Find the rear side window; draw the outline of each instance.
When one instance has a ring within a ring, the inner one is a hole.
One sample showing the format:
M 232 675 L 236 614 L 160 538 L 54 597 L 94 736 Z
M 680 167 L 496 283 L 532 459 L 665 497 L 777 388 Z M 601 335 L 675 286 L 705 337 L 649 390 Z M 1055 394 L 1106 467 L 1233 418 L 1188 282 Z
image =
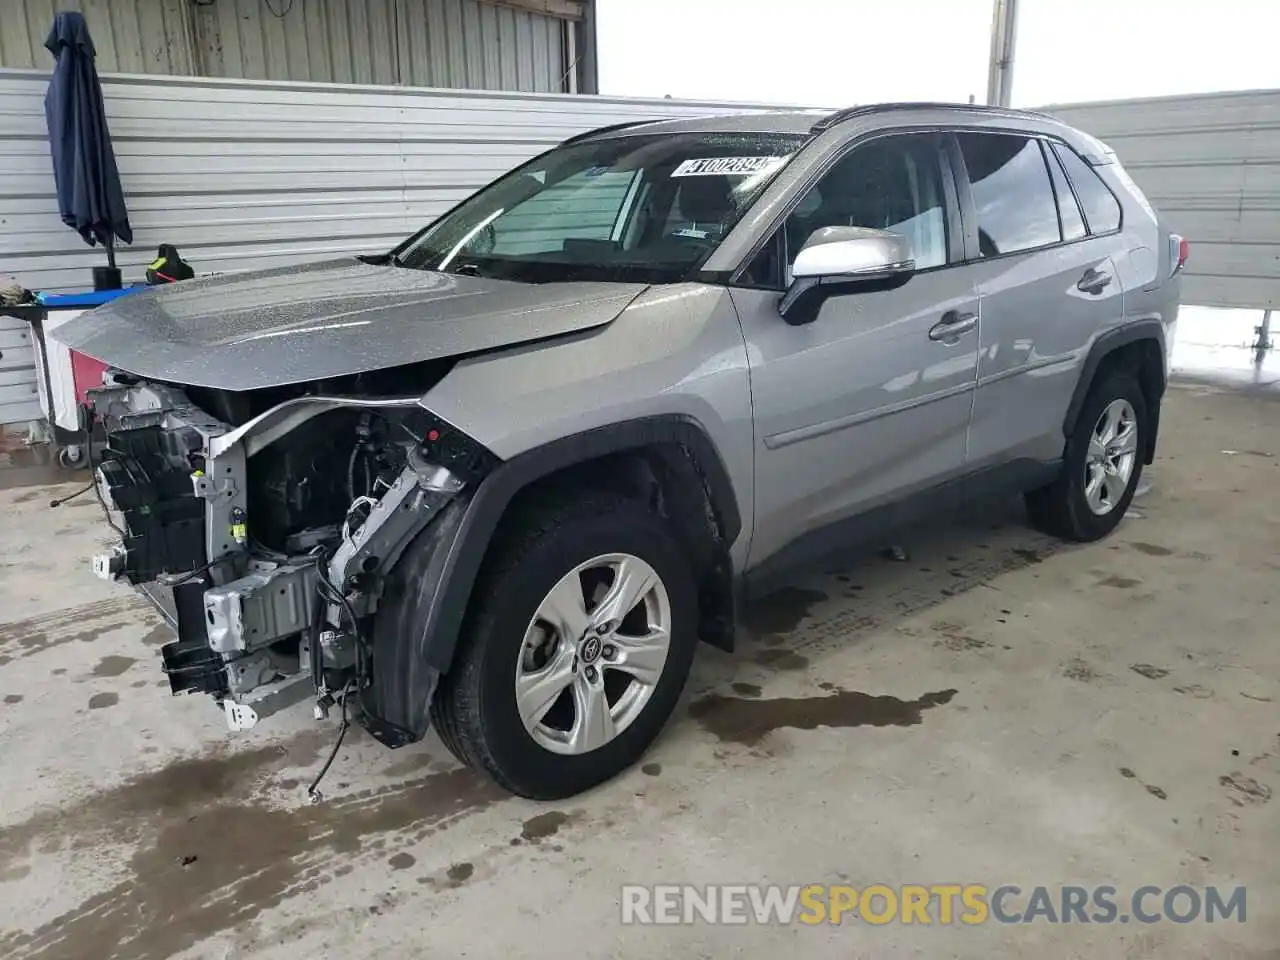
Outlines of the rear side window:
M 1058 160 L 1052 150 L 1045 145 L 1046 159 L 1049 165 L 1058 207 L 1063 239 L 1069 241 L 1083 238 L 1086 234 L 1086 229 L 1080 208 Z
M 957 137 L 967 170 L 976 213 L 980 255 L 992 257 L 1036 248 L 1060 242 L 1058 210 L 1048 171 L 1037 139 L 1006 134 L 958 133 Z
M 1100 177 L 1081 157 L 1068 147 L 1056 143 L 1054 149 L 1062 163 L 1079 199 L 1090 234 L 1102 234 L 1117 230 L 1121 222 L 1121 208 L 1117 199 Z

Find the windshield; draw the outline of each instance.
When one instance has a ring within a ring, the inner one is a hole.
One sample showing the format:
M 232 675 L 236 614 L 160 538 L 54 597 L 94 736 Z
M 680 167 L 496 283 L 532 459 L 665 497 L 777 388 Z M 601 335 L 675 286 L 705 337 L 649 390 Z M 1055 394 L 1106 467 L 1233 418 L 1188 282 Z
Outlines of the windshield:
M 782 166 L 803 144 L 803 136 L 754 133 L 680 133 L 660 135 L 635 135 L 568 145 L 538 157 L 487 187 L 400 248 L 393 261 L 400 266 L 528 282 L 603 280 L 664 283 L 679 281 L 701 265 Z

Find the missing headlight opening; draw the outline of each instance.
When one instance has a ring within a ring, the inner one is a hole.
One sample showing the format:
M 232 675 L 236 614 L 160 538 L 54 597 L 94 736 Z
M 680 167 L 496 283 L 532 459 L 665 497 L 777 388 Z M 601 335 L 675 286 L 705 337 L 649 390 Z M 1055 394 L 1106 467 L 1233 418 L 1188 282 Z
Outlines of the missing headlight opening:
M 497 463 L 491 454 L 418 405 L 418 398 L 298 392 L 258 411 L 242 397 L 137 380 L 113 371 L 102 388 L 90 391 L 89 402 L 107 437 L 95 478 L 124 535 L 111 551 L 93 558 L 97 574 L 135 585 L 163 611 L 178 637 L 161 650 L 172 693 L 206 693 L 219 703 L 232 730 L 246 730 L 274 712 L 312 697 L 318 718 L 336 704 L 346 717 L 373 675 L 367 623 L 378 608 L 387 575 L 408 545 L 452 501 L 464 495 Z M 236 415 L 229 423 L 210 411 Z

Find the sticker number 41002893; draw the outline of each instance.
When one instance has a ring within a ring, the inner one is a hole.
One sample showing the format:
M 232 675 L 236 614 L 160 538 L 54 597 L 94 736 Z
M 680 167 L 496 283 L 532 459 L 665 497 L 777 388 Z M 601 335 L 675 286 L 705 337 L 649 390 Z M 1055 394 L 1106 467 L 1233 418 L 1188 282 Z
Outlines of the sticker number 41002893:
M 750 175 L 773 169 L 783 163 L 784 158 L 775 156 L 752 156 L 748 157 L 720 157 L 689 159 L 681 162 L 671 174 L 672 178 L 699 176 Z

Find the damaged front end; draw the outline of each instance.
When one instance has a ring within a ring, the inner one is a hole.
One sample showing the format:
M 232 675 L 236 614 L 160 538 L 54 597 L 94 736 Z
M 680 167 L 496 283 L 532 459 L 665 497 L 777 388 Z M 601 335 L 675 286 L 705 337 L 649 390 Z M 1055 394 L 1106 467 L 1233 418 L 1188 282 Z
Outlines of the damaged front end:
M 374 684 L 373 625 L 390 574 L 408 547 L 450 509 L 461 510 L 475 485 L 498 464 L 493 454 L 424 409 L 418 396 L 340 395 L 297 389 L 292 396 L 253 396 L 146 381 L 113 371 L 88 397 L 92 416 L 104 429 L 107 442 L 96 466 L 96 480 L 121 535 L 121 543 L 93 560 L 97 575 L 133 584 L 162 610 L 178 636 L 161 650 L 172 693 L 206 692 L 219 703 L 232 730 L 250 729 L 263 717 L 312 698 L 319 718 L 338 700 L 363 703 L 355 717 L 393 746 L 413 737 L 376 716 L 376 699 L 359 695 Z

